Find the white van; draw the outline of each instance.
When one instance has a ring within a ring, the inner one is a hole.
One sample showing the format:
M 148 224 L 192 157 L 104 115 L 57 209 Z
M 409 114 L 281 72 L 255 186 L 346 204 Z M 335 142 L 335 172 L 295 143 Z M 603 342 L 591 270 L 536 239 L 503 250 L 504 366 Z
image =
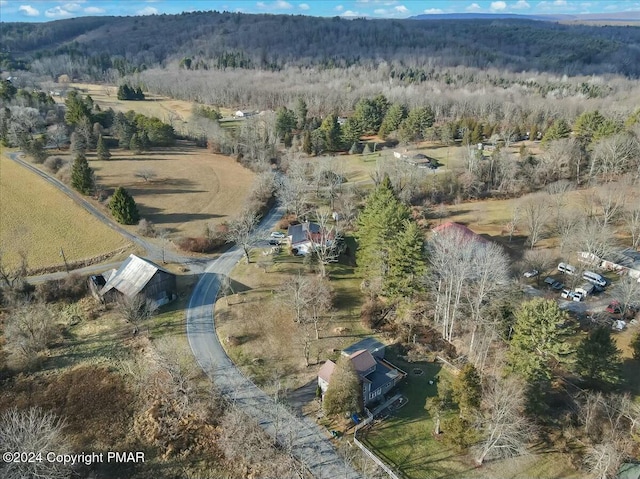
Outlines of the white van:
M 594 285 L 590 283 L 585 283 L 580 286 L 575 288 L 575 293 L 581 295 L 585 297 L 593 293 L 594 289 Z
M 576 268 L 569 264 L 561 262 L 562 263 L 559 263 L 557 268 L 559 272 L 566 273 L 572 275 L 576 274 Z
M 589 271 L 585 271 L 582 276 L 582 278 L 588 281 L 593 284 L 597 285 L 601 287 L 605 287 L 607 283 L 605 279 L 600 275 L 596 273 Z

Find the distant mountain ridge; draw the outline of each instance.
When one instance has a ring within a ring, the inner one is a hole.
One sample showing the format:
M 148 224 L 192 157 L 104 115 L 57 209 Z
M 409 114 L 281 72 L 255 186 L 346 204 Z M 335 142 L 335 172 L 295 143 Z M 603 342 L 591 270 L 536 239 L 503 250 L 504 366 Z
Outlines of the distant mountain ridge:
M 407 18 L 413 20 L 483 20 L 508 19 L 528 20 L 554 22 L 612 22 L 616 23 L 625 22 L 640 22 L 640 11 L 629 11 L 627 12 L 593 13 L 594 14 L 534 14 L 492 13 L 476 13 L 472 12 L 460 13 L 422 14 Z
M 346 19 L 339 17 L 329 18 L 293 15 L 249 14 L 210 11 L 167 15 L 123 17 L 81 17 L 44 23 L 2 23 L 0 30 L 0 69 L 10 70 L 37 57 L 41 71 L 54 78 L 72 67 L 89 77 L 101 79 L 110 68 L 125 73 L 171 63 L 190 69 L 231 68 L 278 70 L 289 66 L 341 68 L 357 65 L 374 65 L 385 62 L 392 67 L 392 73 L 409 78 L 432 76 L 435 67 L 461 66 L 504 69 L 514 71 L 541 71 L 572 75 L 619 74 L 635 78 L 640 77 L 640 28 L 625 26 L 601 26 L 604 19 L 627 23 L 640 16 L 639 12 L 603 15 L 561 16 L 497 14 L 453 14 L 423 15 L 409 19 Z

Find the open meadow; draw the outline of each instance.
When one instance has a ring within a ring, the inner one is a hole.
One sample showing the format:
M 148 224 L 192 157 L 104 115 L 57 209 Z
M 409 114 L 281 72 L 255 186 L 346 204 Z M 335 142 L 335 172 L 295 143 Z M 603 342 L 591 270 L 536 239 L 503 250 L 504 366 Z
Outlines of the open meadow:
M 21 254 L 25 254 L 30 269 L 34 269 L 64 264 L 59 252 L 62 247 L 68 263 L 88 259 L 113 252 L 124 252 L 131 244 L 120 235 L 96 219 L 53 186 L 2 155 L 0 161 L 0 248 L 5 262 L 11 266 L 19 263 Z
M 140 217 L 151 221 L 159 227 L 168 229 L 173 234 L 188 236 L 201 236 L 206 225 L 218 224 L 228 220 L 241 211 L 255 175 L 229 157 L 214 154 L 185 142 L 179 142 L 176 147 L 157 149 L 136 155 L 127 150 L 113 150 L 111 160 L 101 161 L 89 156 L 89 166 L 94 169 L 98 183 L 110 192 L 119 186 L 124 187 L 134 198 L 139 208 Z M 152 172 L 153 177 L 146 180 L 135 175 L 144 170 Z

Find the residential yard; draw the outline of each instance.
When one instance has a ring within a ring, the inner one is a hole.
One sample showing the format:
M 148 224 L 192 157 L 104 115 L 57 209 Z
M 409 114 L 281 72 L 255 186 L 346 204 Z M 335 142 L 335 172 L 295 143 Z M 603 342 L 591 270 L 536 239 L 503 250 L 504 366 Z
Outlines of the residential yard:
M 400 471 L 404 477 L 412 479 L 432 479 L 441 478 L 460 479 L 472 477 L 476 479 L 510 478 L 515 479 L 549 479 L 558 478 L 577 479 L 582 476 L 571 467 L 569 459 L 558 453 L 540 450 L 529 456 L 506 460 L 488 462 L 480 468 L 475 467 L 472 457 L 458 453 L 433 436 L 434 420 L 424 408 L 427 397 L 437 396 L 438 381 L 453 374 L 439 364 L 422 362 L 408 363 L 390 353 L 388 356 L 392 362 L 410 374 L 400 388 L 400 392 L 408 398 L 408 403 L 385 420 L 379 421 L 363 435 L 365 444 L 388 463 L 394 471 Z M 424 371 L 420 376 L 416 374 L 417 370 Z
M 336 359 L 341 349 L 356 341 L 368 332 L 361 325 L 359 315 L 362 300 L 359 287 L 362 280 L 355 274 L 353 266 L 337 264 L 329 266 L 330 282 L 335 294 L 334 311 L 325 316 L 317 341 L 312 325 L 306 330 L 311 337 L 310 348 L 310 366 L 306 366 L 303 352 L 305 328 L 295 323 L 293 313 L 282 301 L 286 282 L 299 271 L 307 274 L 301 258 L 292 256 L 284 250 L 273 258 L 273 263 L 265 263 L 265 258 L 259 250 L 254 252 L 254 262 L 248 265 L 242 261 L 231 274 L 233 293 L 218 300 L 215 311 L 217 332 L 225 349 L 234 362 L 259 385 L 269 393 L 273 393 L 277 388 L 293 390 L 315 379 L 319 368 L 327 359 Z
M 25 252 L 29 268 L 34 269 L 64 264 L 59 252 L 62 247 L 68 263 L 87 259 L 110 253 L 118 253 L 130 252 L 131 245 L 119 234 L 97 220 L 56 188 L 3 155 L 0 159 L 0 247 L 4 261 L 9 265 L 16 265 L 20 260 L 20 253 Z

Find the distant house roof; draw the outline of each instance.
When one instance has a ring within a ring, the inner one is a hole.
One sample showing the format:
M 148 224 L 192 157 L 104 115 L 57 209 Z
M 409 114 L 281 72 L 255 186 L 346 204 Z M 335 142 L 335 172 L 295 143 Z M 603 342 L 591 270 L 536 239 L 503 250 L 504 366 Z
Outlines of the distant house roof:
M 318 377 L 328 383 L 330 382 L 330 378 L 333 373 L 334 370 L 336 365 L 333 361 L 329 360 L 328 359 L 320 369 L 318 373 Z
M 343 354 L 350 356 L 356 352 L 360 350 L 366 350 L 370 352 L 374 357 L 384 357 L 385 345 L 376 339 L 372 337 L 367 337 L 349 346 L 343 350 Z
M 310 240 L 312 235 L 316 235 L 320 233 L 320 225 L 310 222 L 306 222 L 300 224 L 289 226 L 287 233 L 288 237 L 290 237 L 291 243 L 292 246 L 296 244 L 302 243 Z
M 361 350 L 356 352 L 350 356 L 351 361 L 357 373 L 362 376 L 366 375 L 371 368 L 375 368 L 377 363 L 375 359 L 369 351 L 365 350 Z
M 115 289 L 126 296 L 134 296 L 141 292 L 154 275 L 160 270 L 168 274 L 172 274 L 149 260 L 131 254 L 109 278 L 99 294 L 103 295 L 112 289 Z
M 433 233 L 437 234 L 441 234 L 445 232 L 453 234 L 457 234 L 461 236 L 461 238 L 467 241 L 477 241 L 481 243 L 487 243 L 487 240 L 481 236 L 477 234 L 465 226 L 461 224 L 453 222 L 446 222 L 432 229 Z

